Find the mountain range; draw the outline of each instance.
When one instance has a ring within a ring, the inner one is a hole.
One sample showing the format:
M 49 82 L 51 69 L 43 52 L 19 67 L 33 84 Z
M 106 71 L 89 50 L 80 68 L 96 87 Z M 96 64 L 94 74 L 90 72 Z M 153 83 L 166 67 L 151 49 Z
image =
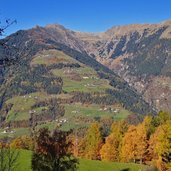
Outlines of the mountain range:
M 85 126 L 95 120 L 110 116 L 114 119 L 120 119 L 127 118 L 131 122 L 140 119 L 143 115 L 151 113 L 154 114 L 161 110 L 168 111 L 171 109 L 169 105 L 171 101 L 171 20 L 157 24 L 137 24 L 122 26 L 115 26 L 105 32 L 99 33 L 88 33 L 72 31 L 58 24 L 53 24 L 43 27 L 37 26 L 28 30 L 21 30 L 1 40 L 4 45 L 0 47 L 0 99 L 1 127 L 8 126 L 19 129 L 19 133 L 31 127 L 40 127 L 45 124 L 52 128 L 57 122 L 63 129 L 73 128 L 75 124 Z

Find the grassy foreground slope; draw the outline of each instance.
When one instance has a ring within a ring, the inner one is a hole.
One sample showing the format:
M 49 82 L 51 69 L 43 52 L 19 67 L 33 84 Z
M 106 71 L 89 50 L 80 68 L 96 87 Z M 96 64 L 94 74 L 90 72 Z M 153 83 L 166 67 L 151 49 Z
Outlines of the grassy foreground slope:
M 140 167 L 140 165 L 136 164 L 123 163 L 119 163 L 107 162 L 101 161 L 89 160 L 81 159 L 80 162 L 79 167 L 79 171 L 120 171 L 127 168 L 127 169 L 131 169 L 128 171 L 139 171 Z
M 116 163 L 110 162 L 98 161 L 92 160 L 80 159 L 79 162 L 78 171 L 119 171 L 123 169 L 129 168 L 130 170 L 128 171 L 139 171 L 140 167 L 141 166 L 137 164 L 121 163 Z M 18 161 L 20 168 L 20 170 L 18 171 L 32 171 L 31 166 L 31 156 L 33 154 L 29 151 L 22 150 L 20 154 L 19 161 Z

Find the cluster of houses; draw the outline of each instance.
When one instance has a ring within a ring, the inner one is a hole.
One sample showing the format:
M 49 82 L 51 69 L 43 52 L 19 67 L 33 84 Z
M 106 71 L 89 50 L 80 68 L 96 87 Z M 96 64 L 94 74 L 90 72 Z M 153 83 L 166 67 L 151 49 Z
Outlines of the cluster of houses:
M 73 72 L 73 69 L 71 67 L 70 69 L 64 70 L 63 73 L 65 74 L 69 74 Z
M 90 87 L 95 87 L 97 85 L 93 84 L 88 84 L 90 83 L 84 85 L 86 88 L 87 86 Z
M 12 135 L 15 131 L 10 129 L 10 127 L 8 127 L 4 128 L 4 130 L 0 133 L 6 134 L 7 133 L 11 133 Z
M 93 79 L 98 80 L 100 78 L 92 76 L 91 77 L 85 76 L 84 76 L 81 78 L 86 79 Z
M 68 122 L 66 118 L 61 118 L 63 119 L 56 119 L 56 123 L 57 122 L 61 124 Z
M 76 114 L 80 112 L 79 110 L 75 110 L 70 113 L 72 113 Z
M 26 96 L 25 94 L 23 97 L 24 99 L 29 98 L 39 99 L 38 98 L 37 96 L 32 97 L 32 95 Z
M 100 108 L 99 111 L 110 111 L 114 113 L 118 113 L 119 111 L 119 109 L 117 107 L 116 109 L 109 107 L 108 108 L 106 107 L 102 108 Z
M 30 114 L 36 113 L 36 111 L 34 110 L 30 110 L 29 113 Z

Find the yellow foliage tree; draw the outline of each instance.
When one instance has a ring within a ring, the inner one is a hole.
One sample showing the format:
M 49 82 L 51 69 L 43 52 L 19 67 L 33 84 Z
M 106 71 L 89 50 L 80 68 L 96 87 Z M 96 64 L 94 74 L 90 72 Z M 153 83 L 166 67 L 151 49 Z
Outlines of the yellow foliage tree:
M 33 141 L 31 137 L 24 135 L 20 137 L 18 137 L 11 142 L 10 147 L 12 148 L 19 149 L 23 149 L 32 150 L 33 148 Z
M 126 122 L 124 121 L 120 121 L 118 122 L 114 122 L 111 127 L 111 133 L 106 139 L 105 143 L 102 148 L 100 152 L 101 156 L 102 161 L 103 160 L 114 161 L 119 161 L 120 159 L 120 153 L 119 153 L 121 146 L 122 139 L 124 134 L 126 131 L 128 126 Z
M 100 131 L 100 127 L 98 123 L 93 123 L 90 127 L 87 132 L 87 134 L 84 141 L 85 142 L 84 155 L 86 158 L 95 160 L 100 159 L 100 150 L 102 146 L 103 141 L 102 140 L 101 132 Z
M 128 126 L 127 122 L 125 122 L 124 120 L 122 121 L 113 122 L 112 126 L 111 127 L 111 132 L 116 134 L 118 136 L 122 137 L 124 135 L 128 128 Z
M 100 151 L 101 158 L 102 160 L 111 161 L 118 161 L 119 159 L 119 142 L 115 134 L 113 133 L 107 137 L 106 140 L 105 144 L 103 145 L 101 150 Z
M 137 130 L 135 126 L 131 126 L 127 129 L 129 130 L 125 133 L 125 135 L 123 139 L 121 151 L 121 156 L 123 161 L 128 162 L 130 160 L 135 160 L 137 157 L 137 153 L 136 149 L 137 143 L 136 145 Z
M 158 155 L 155 149 L 156 149 L 156 144 L 158 135 L 158 131 L 157 131 L 153 134 L 152 134 L 149 140 L 149 145 L 148 150 L 147 161 L 158 160 Z
M 148 143 L 147 138 L 147 134 L 146 129 L 144 125 L 145 124 L 140 124 L 137 126 L 130 126 L 123 139 L 122 147 L 121 152 L 122 160 L 127 162 L 131 160 L 133 160 L 135 162 L 136 160 L 140 160 L 141 163 L 143 159 L 144 159 L 147 152 Z
M 166 163 L 167 167 L 171 169 L 171 121 L 167 121 L 164 125 L 158 126 L 160 127 L 156 130 L 158 133 L 155 149 L 155 150 L 157 153 L 159 157 L 159 159 L 165 163 Z

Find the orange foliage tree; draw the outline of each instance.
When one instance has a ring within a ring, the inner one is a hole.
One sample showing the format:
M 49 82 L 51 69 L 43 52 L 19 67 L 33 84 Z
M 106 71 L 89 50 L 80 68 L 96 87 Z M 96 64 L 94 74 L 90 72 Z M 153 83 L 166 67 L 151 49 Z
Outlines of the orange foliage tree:
M 18 137 L 11 142 L 10 145 L 11 148 L 20 149 L 32 150 L 33 148 L 33 141 L 31 137 L 24 135 L 20 137 Z
M 133 160 L 135 162 L 136 160 L 140 160 L 142 163 L 142 161 L 147 153 L 148 144 L 146 131 L 143 125 L 144 124 L 141 124 L 136 127 L 137 126 L 130 126 L 123 139 L 122 150 L 121 149 L 122 157 L 123 161 L 127 161 Z
M 123 121 L 119 121 L 121 122 L 114 122 L 111 127 L 111 133 L 106 139 L 105 143 L 102 147 L 101 152 L 100 150 L 101 158 L 102 160 L 115 161 L 119 161 L 120 159 L 120 151 L 119 153 L 121 146 L 121 144 L 123 136 L 127 129 L 127 123 Z
M 109 135 L 106 139 L 106 141 L 104 145 L 103 145 L 101 150 L 100 151 L 101 158 L 102 160 L 113 161 L 118 161 L 119 151 L 118 146 L 119 148 L 119 143 L 117 138 L 115 134 L 113 133 Z

